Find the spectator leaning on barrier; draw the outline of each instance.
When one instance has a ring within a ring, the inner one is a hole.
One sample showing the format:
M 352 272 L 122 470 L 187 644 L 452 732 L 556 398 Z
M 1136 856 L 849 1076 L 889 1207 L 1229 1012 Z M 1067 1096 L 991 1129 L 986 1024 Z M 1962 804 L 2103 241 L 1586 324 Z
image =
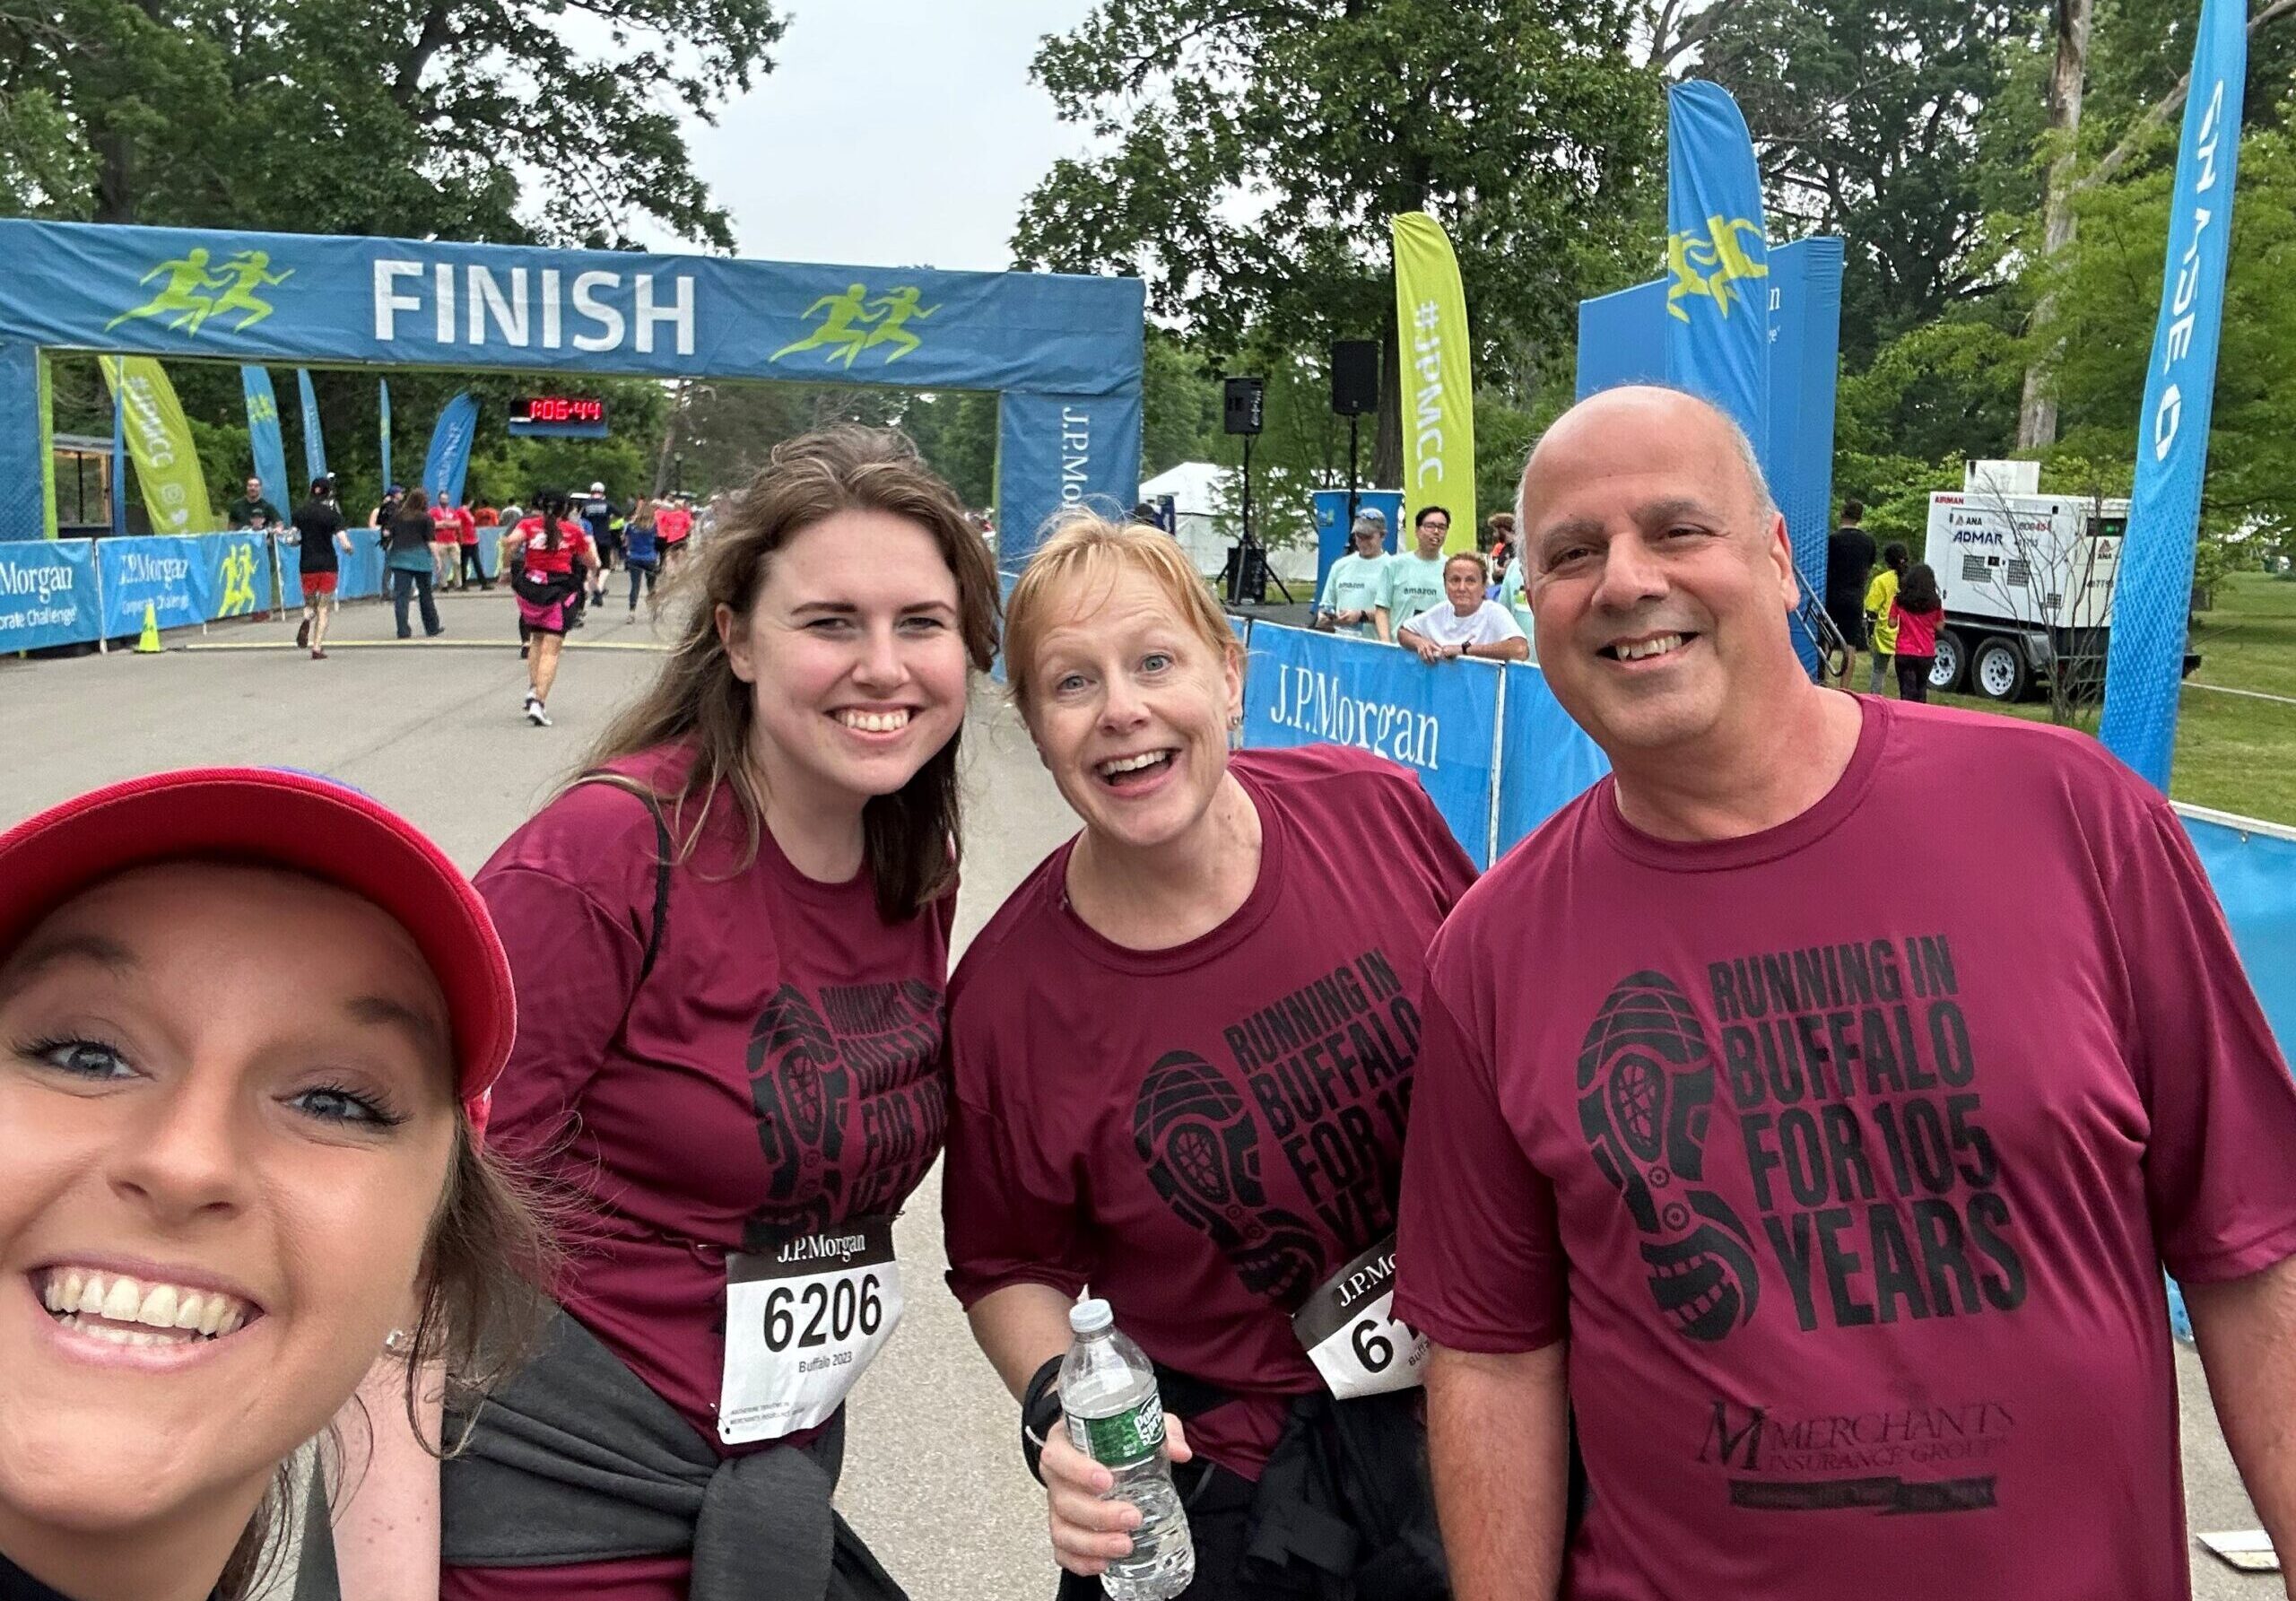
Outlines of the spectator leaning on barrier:
M 1380 600 L 1382 575 L 1388 558 L 1382 549 L 1385 536 L 1384 521 L 1367 515 L 1357 517 L 1351 532 L 1352 549 L 1335 561 L 1327 575 L 1318 609 L 1323 618 L 1336 628 L 1367 639 L 1376 637 L 1375 615 Z
M 1848 695 L 1811 683 L 1788 633 L 1799 590 L 1787 535 L 1742 432 L 1708 404 L 1665 388 L 1599 394 L 1561 418 L 1534 450 L 1520 491 L 1546 681 L 1613 766 L 1469 891 L 1433 944 L 1406 1161 L 1396 1313 L 1430 1336 L 1430 1443 L 1458 1601 L 1552 1596 L 1644 1601 L 1711 1594 L 1779 1601 L 1930 1601 L 1935 1596 L 2177 1598 L 2190 1593 L 2163 1264 L 2183 1283 L 2224 1432 L 2266 1529 L 2296 1551 L 2296 1455 L 2284 1445 L 2296 1338 L 2296 1093 L 2190 844 L 2172 808 L 2086 735 L 2006 718 Z M 1567 1435 L 1573 1418 L 1592 1493 L 1565 1562 Z M 1887 896 L 1858 893 L 1887 862 Z
M 245 481 L 243 495 L 228 503 L 227 524 L 230 529 L 281 526 L 285 520 L 277 508 L 264 496 L 260 478 L 250 476 Z
M 1377 635 L 1382 640 L 1394 641 L 1398 626 L 1445 598 L 1443 545 L 1450 525 L 1449 512 L 1441 507 L 1427 506 L 1416 512 L 1413 524 L 1415 548 L 1391 555 L 1383 568 L 1380 597 L 1374 614 Z
M 312 660 L 325 660 L 324 641 L 338 585 L 340 555 L 351 551 L 332 477 L 322 477 L 312 482 L 309 499 L 295 512 L 288 542 L 298 545 L 300 579 L 303 597 L 302 618 L 295 639 L 298 648 L 308 647 Z
M 1502 661 L 1527 659 L 1528 648 L 1522 631 L 1508 609 L 1487 597 L 1488 574 L 1480 554 L 1457 552 L 1444 563 L 1447 600 L 1411 619 L 1400 631 L 1398 642 L 1430 664 L 1465 657 Z

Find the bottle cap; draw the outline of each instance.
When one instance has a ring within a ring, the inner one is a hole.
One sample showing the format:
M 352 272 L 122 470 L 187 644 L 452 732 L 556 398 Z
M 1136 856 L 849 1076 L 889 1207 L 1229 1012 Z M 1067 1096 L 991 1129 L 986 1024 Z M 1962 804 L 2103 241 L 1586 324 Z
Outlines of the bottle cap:
M 1097 1333 L 1111 1328 L 1113 1322 L 1112 1310 L 1105 1300 L 1087 1298 L 1078 1301 L 1072 1307 L 1069 1317 L 1072 1330 L 1079 1336 Z

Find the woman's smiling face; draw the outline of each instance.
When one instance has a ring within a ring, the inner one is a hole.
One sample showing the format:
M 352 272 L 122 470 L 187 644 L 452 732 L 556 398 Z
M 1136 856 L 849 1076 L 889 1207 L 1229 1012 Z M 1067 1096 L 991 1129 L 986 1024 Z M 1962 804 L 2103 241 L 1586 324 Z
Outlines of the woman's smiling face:
M 326 1425 L 420 1301 L 422 1264 L 458 1136 L 449 1016 L 438 983 L 409 934 L 370 902 L 295 874 L 265 868 L 186 862 L 135 869 L 83 892 L 46 918 L 0 961 L 0 1549 L 57 1569 L 74 1543 L 210 1517 L 234 1538 L 277 1463 Z
M 1150 574 L 1127 563 L 1107 579 L 1083 582 L 1060 602 L 1024 670 L 1030 681 L 1028 721 L 1040 756 L 1069 805 L 1105 843 L 1139 849 L 1162 846 L 1187 834 L 1205 815 L 1227 773 L 1229 720 L 1240 712 L 1241 676 L 1232 657 L 1199 637 L 1179 607 Z

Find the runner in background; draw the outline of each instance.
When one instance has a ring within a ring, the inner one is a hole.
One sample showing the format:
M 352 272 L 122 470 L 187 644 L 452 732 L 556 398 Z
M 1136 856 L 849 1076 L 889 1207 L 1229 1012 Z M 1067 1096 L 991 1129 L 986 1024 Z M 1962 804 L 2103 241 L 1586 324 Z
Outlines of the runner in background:
M 457 537 L 458 531 L 450 500 L 442 489 L 435 488 L 430 493 L 429 500 L 434 531 L 430 548 L 433 558 L 433 588 L 440 593 L 448 587 L 457 562 Z
M 943 1192 L 951 1281 L 983 1349 L 1022 1407 L 1022 1431 L 1048 1489 L 1051 1533 L 1066 1598 L 1099 1595 L 1091 1578 L 1128 1550 L 1129 1504 L 1099 1500 L 1111 1475 L 1068 1445 L 1054 1386 L 1072 1304 L 1086 1283 L 1158 1364 L 1176 1462 L 1197 1554 L 1190 1599 L 1350 1594 L 1359 1564 L 1393 1601 L 1428 1601 L 1447 1594 L 1423 1461 L 1416 1336 L 1373 1313 L 1386 1298 L 1359 1291 L 1392 1275 L 1392 1240 L 1426 945 L 1475 870 L 1408 770 L 1352 747 L 1230 753 L 1241 707 L 1242 651 L 1179 545 L 1156 530 L 1084 519 L 1060 530 L 1036 553 L 1010 597 L 1006 661 L 1013 694 L 1045 765 L 1085 826 L 1016 889 L 972 944 L 950 988 L 953 1111 Z M 1302 1553 L 1347 1544 L 1341 1571 L 1318 1571 Z M 1245 1557 L 1247 1523 L 1259 1528 L 1273 1565 Z
M 512 585 L 519 613 L 521 637 L 527 642 L 529 681 L 523 709 L 529 722 L 537 727 L 552 726 L 545 706 L 556 677 L 565 633 L 578 623 L 580 600 L 598 559 L 583 527 L 569 518 L 570 502 L 562 492 L 546 488 L 537 492 L 535 514 L 517 524 L 505 545 L 516 545 L 517 573 Z
M 481 499 L 472 510 L 472 536 L 463 548 L 465 562 L 465 580 L 466 584 L 473 576 L 476 577 L 483 590 L 492 590 L 494 580 L 485 575 L 483 566 L 476 555 L 481 540 L 495 542 L 499 546 L 500 517 L 486 500 Z
M 436 637 L 444 632 L 433 593 L 438 530 L 423 490 L 417 488 L 409 491 L 397 501 L 397 510 L 387 531 L 386 568 L 391 587 L 396 636 L 401 640 L 412 638 L 409 613 L 410 596 L 418 598 L 425 637 Z
M 674 576 L 684 559 L 693 521 L 691 510 L 679 497 L 673 497 L 657 505 L 657 528 L 664 573 Z
M 843 1444 L 843 1397 L 893 1332 L 904 1297 L 887 1225 L 938 1154 L 947 1111 L 941 1021 L 959 842 L 959 745 L 970 684 L 994 657 L 997 586 L 954 497 L 896 433 L 844 427 L 779 445 L 695 572 L 700 598 L 660 678 L 593 751 L 593 770 L 517 832 L 478 875 L 517 976 L 518 1042 L 495 1098 L 491 1135 L 568 1193 L 586 1231 L 555 1287 L 563 1313 L 543 1355 L 478 1415 L 469 1448 L 438 1476 L 392 1485 L 404 1551 L 445 1534 L 440 1594 L 449 1601 L 682 1601 L 690 1594 L 869 1601 L 901 1593 L 831 1507 Z
M 625 535 L 625 560 L 630 579 L 630 600 L 628 620 L 634 621 L 642 581 L 650 620 L 659 612 L 656 587 L 659 567 L 659 550 L 657 535 L 657 511 L 651 500 L 641 498 L 632 510 Z
M 451 509 L 456 560 L 450 570 L 448 587 L 459 590 L 469 587 L 472 582 L 483 579 L 483 570 L 478 557 L 478 526 L 474 513 L 466 502 L 457 501 Z
M 330 780 L 274 770 L 207 769 L 133 779 L 64 803 L 0 836 L 0 1264 L 15 1298 L 0 1334 L 0 1596 L 17 1598 L 211 1597 L 238 1601 L 262 1588 L 266 1546 L 290 1514 L 283 1465 L 317 1435 L 339 1479 L 355 1482 L 368 1461 L 367 1417 L 401 1418 L 419 1403 L 418 1374 L 466 1395 L 529 1341 L 547 1249 L 527 1203 L 483 1149 L 488 1090 L 511 1047 L 512 977 L 483 903 L 446 857 L 401 818 Z M 440 1449 L 435 1423 L 421 1441 L 401 1423 L 409 1456 Z M 306 1570 L 326 1541 L 306 1538 Z
M 309 499 L 295 511 L 289 540 L 299 547 L 300 582 L 303 596 L 302 617 L 296 638 L 297 648 L 309 648 L 312 660 L 325 660 L 324 642 L 327 622 L 335 605 L 339 579 L 339 556 L 352 552 L 331 476 L 313 480 Z
M 587 495 L 575 508 L 598 558 L 590 576 L 587 594 L 587 604 L 603 605 L 606 578 L 611 570 L 616 551 L 616 526 L 620 517 L 602 482 L 594 482 Z

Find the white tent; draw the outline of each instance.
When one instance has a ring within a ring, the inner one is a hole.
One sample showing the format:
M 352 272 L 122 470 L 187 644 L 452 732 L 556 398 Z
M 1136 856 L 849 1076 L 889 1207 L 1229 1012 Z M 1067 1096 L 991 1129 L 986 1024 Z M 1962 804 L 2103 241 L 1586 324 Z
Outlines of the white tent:
M 1236 471 L 1204 462 L 1182 463 L 1141 484 L 1140 500 L 1153 506 L 1166 494 L 1173 498 L 1177 518 L 1176 535 L 1199 572 L 1214 579 L 1225 570 L 1229 550 L 1240 535 L 1240 487 Z M 1313 583 L 1318 553 L 1311 548 L 1269 551 L 1270 567 L 1292 584 Z

